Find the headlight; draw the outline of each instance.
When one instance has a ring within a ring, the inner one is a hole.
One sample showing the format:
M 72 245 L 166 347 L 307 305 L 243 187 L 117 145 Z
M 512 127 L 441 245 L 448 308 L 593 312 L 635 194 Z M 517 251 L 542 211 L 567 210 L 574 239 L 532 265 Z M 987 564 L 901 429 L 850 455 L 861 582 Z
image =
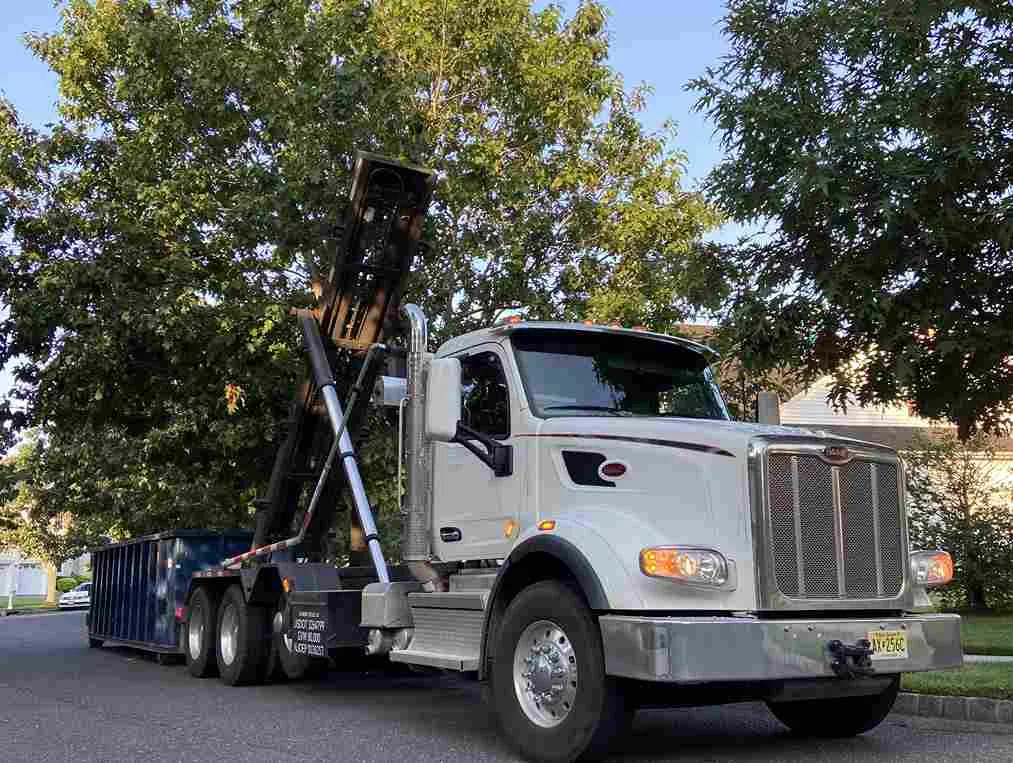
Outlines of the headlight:
M 725 588 L 730 582 L 730 566 L 728 560 L 718 551 L 704 548 L 684 546 L 667 546 L 642 549 L 639 556 L 639 562 L 642 573 L 651 577 L 666 578 L 694 584 Z
M 943 551 L 913 551 L 910 556 L 912 575 L 915 585 L 924 586 L 935 586 L 947 584 L 953 579 L 954 565 L 950 553 Z

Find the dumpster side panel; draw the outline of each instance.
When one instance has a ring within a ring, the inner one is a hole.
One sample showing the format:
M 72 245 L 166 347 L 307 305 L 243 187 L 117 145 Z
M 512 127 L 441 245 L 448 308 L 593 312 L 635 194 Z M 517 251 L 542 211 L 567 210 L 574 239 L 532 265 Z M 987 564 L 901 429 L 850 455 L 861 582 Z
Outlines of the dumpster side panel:
M 249 549 L 253 533 L 242 531 L 222 532 L 187 530 L 169 532 L 114 544 L 92 550 L 93 580 L 92 602 L 88 620 L 90 637 L 122 642 L 157 651 L 174 651 L 178 649 L 177 609 L 184 606 L 191 576 L 194 572 L 216 566 L 224 559 Z

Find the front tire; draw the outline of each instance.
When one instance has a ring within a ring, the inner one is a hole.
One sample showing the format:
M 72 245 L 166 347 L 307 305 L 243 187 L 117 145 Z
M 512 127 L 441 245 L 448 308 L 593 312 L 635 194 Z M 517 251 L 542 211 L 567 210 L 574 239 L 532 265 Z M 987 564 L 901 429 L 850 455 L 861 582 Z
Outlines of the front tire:
M 219 599 L 215 591 L 206 587 L 200 587 L 190 597 L 186 624 L 183 635 L 183 643 L 187 668 L 192 677 L 207 678 L 218 674 L 218 667 L 215 653 L 216 631 Z
M 558 581 L 544 581 L 523 590 L 509 605 L 502 619 L 490 672 L 491 692 L 496 712 L 505 735 L 526 759 L 551 763 L 594 758 L 605 754 L 616 737 L 627 728 L 632 716 L 618 683 L 606 675 L 600 633 L 597 622 L 582 599 L 570 588 Z
M 264 607 L 253 606 L 246 604 L 240 585 L 232 585 L 227 589 L 219 607 L 216 646 L 216 654 L 221 680 L 231 686 L 259 684 L 265 680 L 267 674 L 270 643 L 270 635 L 268 610 Z
M 900 689 L 900 677 L 898 674 L 882 693 L 876 695 L 786 702 L 768 702 L 767 706 L 777 719 L 799 736 L 826 738 L 850 737 L 872 730 L 882 722 L 892 709 Z

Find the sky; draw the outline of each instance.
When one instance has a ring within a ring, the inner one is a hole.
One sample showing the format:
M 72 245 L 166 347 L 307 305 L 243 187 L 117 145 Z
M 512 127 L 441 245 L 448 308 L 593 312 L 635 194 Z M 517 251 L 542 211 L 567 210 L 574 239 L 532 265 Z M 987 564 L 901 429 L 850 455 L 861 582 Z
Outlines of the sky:
M 605 0 L 610 10 L 610 64 L 623 76 L 628 88 L 647 82 L 655 91 L 640 119 L 648 130 L 659 129 L 666 119 L 672 119 L 679 126 L 676 147 L 688 153 L 686 186 L 694 188 L 722 156 L 713 125 L 692 109 L 696 96 L 683 88 L 689 80 L 702 74 L 707 66 L 714 65 L 727 49 L 719 24 L 724 14 L 724 0 Z M 56 119 L 57 77 L 25 48 L 22 38 L 25 33 L 54 31 L 59 25 L 59 11 L 51 0 L 0 0 L 0 95 L 14 104 L 23 120 L 39 128 Z M 742 230 L 736 226 L 728 226 L 712 238 L 732 241 Z M 10 377 L 7 371 L 0 372 L 0 395 L 10 387 Z M 578 5 L 577 0 L 563 0 L 562 5 L 570 11 Z

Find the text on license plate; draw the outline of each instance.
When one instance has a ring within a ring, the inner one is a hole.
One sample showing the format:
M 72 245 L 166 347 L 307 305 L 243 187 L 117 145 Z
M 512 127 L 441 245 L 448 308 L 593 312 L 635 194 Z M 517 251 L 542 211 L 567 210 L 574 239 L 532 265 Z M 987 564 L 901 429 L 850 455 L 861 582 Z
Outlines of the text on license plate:
M 882 630 L 870 632 L 868 636 L 874 651 L 873 660 L 895 659 L 904 659 L 908 658 L 907 632 L 898 630 L 896 631 Z

